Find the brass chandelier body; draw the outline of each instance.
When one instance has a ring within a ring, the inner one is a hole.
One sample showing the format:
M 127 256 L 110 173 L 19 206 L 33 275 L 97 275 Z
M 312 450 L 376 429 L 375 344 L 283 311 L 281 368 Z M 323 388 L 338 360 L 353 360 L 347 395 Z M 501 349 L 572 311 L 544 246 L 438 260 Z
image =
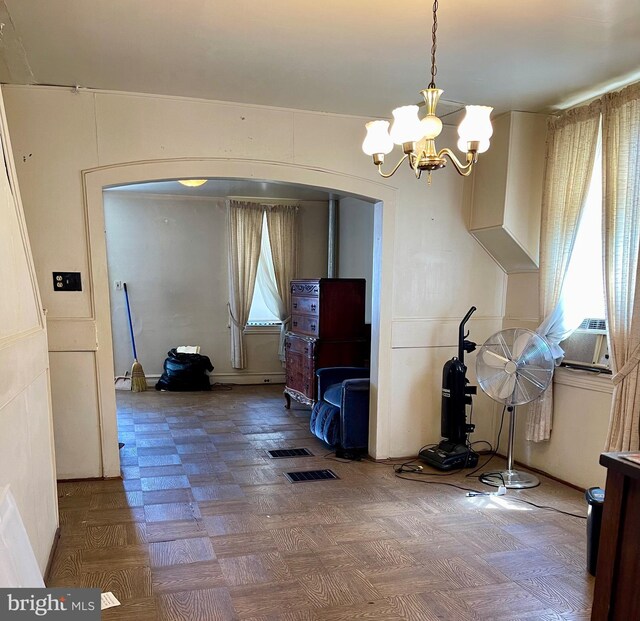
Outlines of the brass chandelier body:
M 465 161 L 461 162 L 450 148 L 437 149 L 435 140 L 442 130 L 442 123 L 436 114 L 436 108 L 443 91 L 435 86 L 437 40 L 436 42 L 438 0 L 434 0 L 433 8 L 432 46 L 431 51 L 431 81 L 427 88 L 419 92 L 425 100 L 426 114 L 421 120 L 417 117 L 418 106 L 404 106 L 393 111 L 394 121 L 389 132 L 389 122 L 380 120 L 367 123 L 367 135 L 363 144 L 363 150 L 366 154 L 371 155 L 380 175 L 385 178 L 390 178 L 399 168 L 406 159 L 418 179 L 423 171 L 427 171 L 430 179 L 431 172 L 445 167 L 449 159 L 458 173 L 463 176 L 469 175 L 478 159 L 478 155 L 489 148 L 489 140 L 492 134 L 490 115 L 492 108 L 483 106 L 466 106 L 466 115 L 458 129 L 459 136 L 458 147 L 465 155 Z M 394 143 L 401 145 L 404 154 L 392 170 L 386 173 L 382 171 L 385 155 L 391 152 Z
M 381 168 L 384 161 L 384 153 L 373 154 L 373 159 L 381 176 L 385 178 L 391 177 L 407 158 L 418 179 L 423 171 L 431 171 L 446 167 L 445 155 L 450 159 L 458 173 L 464 176 L 468 176 L 478 159 L 478 153 L 479 141 L 469 141 L 466 155 L 466 163 L 461 163 L 451 149 L 443 148 L 439 152 L 436 148 L 435 137 L 431 138 L 423 137 L 420 141 L 416 142 L 411 141 L 402 143 L 404 155 L 389 173 L 384 173 Z M 427 115 L 435 116 L 435 109 L 443 90 L 435 88 L 429 88 L 421 91 L 427 105 Z

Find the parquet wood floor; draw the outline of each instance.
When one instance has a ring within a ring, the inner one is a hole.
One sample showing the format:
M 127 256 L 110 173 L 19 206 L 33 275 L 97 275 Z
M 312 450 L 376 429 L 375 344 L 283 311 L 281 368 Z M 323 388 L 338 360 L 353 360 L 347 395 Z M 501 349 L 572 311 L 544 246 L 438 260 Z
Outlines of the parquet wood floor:
M 124 605 L 103 612 L 103 620 L 178 621 L 336 621 L 361 619 L 379 621 L 576 621 L 589 619 L 593 582 L 585 570 L 585 521 L 511 501 L 517 497 L 579 513 L 585 510 L 582 494 L 545 478 L 538 489 L 509 493 L 505 498 L 469 498 L 459 489 L 398 479 L 389 464 L 329 461 L 327 449 L 308 432 L 308 409 L 285 410 L 280 386 L 236 387 L 231 390 L 206 393 L 117 393 L 123 480 L 59 482 L 61 533 L 48 586 L 90 586 L 112 591 Z M 341 478 L 335 481 L 290 484 L 283 475 L 284 471 L 331 467 Z M 291 459 L 268 459 L 266 449 L 308 447 L 315 456 Z M 458 475 L 430 479 L 481 489 L 477 481 Z

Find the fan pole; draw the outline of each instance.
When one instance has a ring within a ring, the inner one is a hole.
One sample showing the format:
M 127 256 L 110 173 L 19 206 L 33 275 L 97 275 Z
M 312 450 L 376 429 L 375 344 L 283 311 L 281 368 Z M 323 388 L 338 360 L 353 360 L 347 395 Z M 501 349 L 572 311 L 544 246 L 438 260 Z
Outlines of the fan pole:
M 510 418 L 509 425 L 508 449 L 507 456 L 507 466 L 506 470 L 510 472 L 513 470 L 513 450 L 515 438 L 515 420 L 516 412 L 514 406 L 508 406 L 507 410 L 508 410 Z
M 533 475 L 527 472 L 516 470 L 513 467 L 513 454 L 515 438 L 516 416 L 516 410 L 515 406 L 508 406 L 507 409 L 510 415 L 507 460 L 506 469 L 498 472 L 492 472 L 483 474 L 480 478 L 483 483 L 496 487 L 503 485 L 507 488 L 516 489 L 522 489 L 535 487 L 540 484 L 539 479 Z

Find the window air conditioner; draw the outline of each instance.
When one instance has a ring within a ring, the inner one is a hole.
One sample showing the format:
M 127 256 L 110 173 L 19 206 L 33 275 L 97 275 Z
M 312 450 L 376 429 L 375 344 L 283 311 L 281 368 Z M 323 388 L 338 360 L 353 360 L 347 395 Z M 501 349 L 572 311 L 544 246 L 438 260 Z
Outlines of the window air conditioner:
M 559 344 L 565 352 L 563 364 L 571 366 L 593 367 L 604 370 L 610 370 L 606 323 L 605 319 L 593 318 L 586 318 L 572 335 Z

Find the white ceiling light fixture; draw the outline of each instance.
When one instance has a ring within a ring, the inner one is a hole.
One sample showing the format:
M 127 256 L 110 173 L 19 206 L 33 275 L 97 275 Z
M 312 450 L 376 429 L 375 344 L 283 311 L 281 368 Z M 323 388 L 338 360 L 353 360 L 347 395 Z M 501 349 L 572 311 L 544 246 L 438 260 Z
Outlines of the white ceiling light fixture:
M 389 130 L 389 121 L 381 120 L 372 121 L 366 124 L 367 134 L 362 146 L 364 154 L 371 155 L 380 175 L 385 178 L 391 177 L 397 171 L 404 160 L 408 161 L 417 179 L 425 169 L 428 173 L 428 182 L 431 183 L 431 171 L 446 167 L 446 156 L 451 160 L 457 172 L 467 177 L 471 172 L 479 154 L 485 152 L 490 147 L 490 138 L 493 132 L 490 115 L 493 108 L 485 106 L 466 106 L 466 114 L 458 128 L 459 139 L 457 145 L 466 156 L 465 163 L 460 162 L 452 151 L 447 148 L 436 151 L 435 140 L 442 131 L 442 122 L 435 114 L 437 104 L 443 91 L 435 86 L 436 66 L 436 41 L 438 0 L 434 0 L 431 57 L 431 81 L 427 88 L 420 91 L 425 101 L 427 114 L 421 120 L 418 116 L 418 105 L 403 106 L 393 110 L 394 120 Z M 389 174 L 382 171 L 384 156 L 393 150 L 394 143 L 402 146 L 404 155 Z
M 205 184 L 208 181 L 205 179 L 187 179 L 185 180 L 178 180 L 178 182 L 184 186 L 189 187 L 199 187 Z

